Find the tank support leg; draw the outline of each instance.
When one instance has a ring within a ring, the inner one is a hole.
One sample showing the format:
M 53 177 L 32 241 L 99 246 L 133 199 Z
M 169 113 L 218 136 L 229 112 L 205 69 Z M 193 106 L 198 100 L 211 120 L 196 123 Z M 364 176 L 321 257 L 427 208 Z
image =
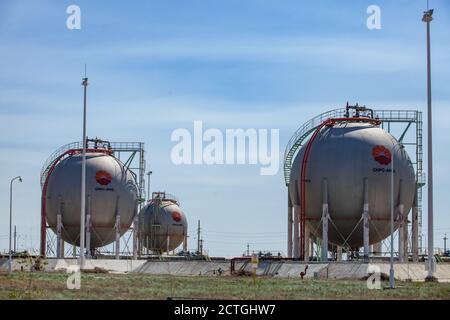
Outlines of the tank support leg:
M 63 245 L 63 241 L 61 236 L 62 230 L 62 203 L 60 198 L 59 201 L 58 205 L 57 222 L 57 258 L 64 258 Z
M 293 226 L 294 228 L 293 235 L 294 233 L 293 250 L 293 257 L 295 258 L 299 258 L 299 245 L 300 241 L 299 232 L 299 222 L 300 210 L 300 206 L 298 205 L 294 205 L 294 222 Z
M 364 195 L 363 216 L 363 233 L 364 255 L 364 262 L 368 262 L 369 260 L 369 253 L 370 249 L 369 240 L 369 214 L 368 183 L 368 179 L 364 177 Z
M 329 218 L 328 205 L 328 192 L 327 179 L 323 179 L 322 184 L 322 193 L 323 197 L 322 212 L 322 244 L 321 257 L 321 261 L 328 261 L 328 222 Z
M 116 215 L 115 232 L 115 259 L 120 259 L 120 215 L 118 214 Z
M 399 204 L 397 208 L 398 212 L 398 220 L 399 224 L 398 233 L 398 244 L 399 262 L 402 263 L 404 262 L 405 252 L 405 245 L 404 241 L 405 237 L 405 223 L 404 212 L 404 208 L 402 200 L 402 180 L 400 180 L 399 191 Z
M 407 237 L 407 233 L 405 231 L 405 225 L 404 210 L 404 206 L 405 205 L 401 204 L 398 206 L 399 230 L 399 235 L 398 233 L 399 239 L 399 262 L 403 263 L 404 261 L 405 263 L 405 255 L 407 254 L 407 250 L 405 250 L 405 245 L 407 245 L 407 241 L 405 241 L 405 237 Z
M 143 254 L 143 249 L 144 239 L 142 235 L 142 232 L 140 226 L 142 226 L 142 221 L 140 216 L 138 214 L 138 235 L 137 239 L 138 245 L 138 255 L 140 258 Z
M 133 259 L 135 260 L 137 259 L 138 247 L 138 232 L 139 228 L 138 221 L 138 216 L 136 213 L 133 220 Z
M 287 257 L 290 258 L 292 257 L 292 249 L 293 241 L 292 236 L 293 226 L 292 208 L 292 204 L 288 191 L 288 225 L 287 244 Z
M 167 247 L 166 249 L 168 255 L 170 252 L 170 236 L 168 232 L 167 234 L 167 238 L 166 243 Z
M 382 243 L 380 240 L 380 242 L 373 244 L 373 255 L 381 255 L 382 247 Z
M 404 261 L 408 262 L 408 249 L 409 251 L 408 244 L 408 214 L 404 212 L 404 205 L 403 202 L 400 206 L 402 212 L 403 220 L 403 228 L 404 230 L 403 235 L 403 239 L 404 257 Z
M 307 262 L 309 261 L 310 253 L 310 247 L 309 245 L 311 237 L 310 236 L 310 232 L 308 227 L 306 225 L 305 227 L 305 233 L 304 240 L 305 238 L 304 247 L 305 245 L 304 252 L 304 261 Z
M 417 195 L 417 186 L 415 194 L 413 207 L 412 212 L 412 230 L 411 228 L 412 236 L 412 252 L 413 262 L 418 262 L 418 216 Z
M 342 246 L 337 246 L 337 260 L 338 262 L 342 261 Z
M 91 226 L 90 228 L 91 222 L 91 216 L 89 211 L 88 214 L 86 216 L 86 246 L 87 258 L 91 258 L 91 248 L 90 244 L 91 240 Z
M 86 238 L 85 243 L 86 241 L 86 246 L 85 246 L 87 254 L 87 258 L 91 258 L 91 245 L 90 247 L 91 239 L 91 197 L 89 194 L 87 197 L 87 211 L 85 225 L 85 232 Z
M 188 250 L 187 245 L 188 245 L 187 242 L 187 235 L 185 234 L 183 238 L 183 252 L 186 256 Z

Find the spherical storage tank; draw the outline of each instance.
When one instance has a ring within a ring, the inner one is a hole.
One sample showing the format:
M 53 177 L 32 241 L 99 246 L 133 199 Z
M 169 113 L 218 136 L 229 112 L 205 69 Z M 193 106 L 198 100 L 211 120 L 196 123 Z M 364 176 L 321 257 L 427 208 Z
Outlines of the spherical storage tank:
M 152 199 L 142 209 L 139 214 L 140 218 L 139 224 L 140 228 L 139 238 L 140 237 L 144 247 L 154 252 L 165 252 L 174 250 L 184 241 L 187 234 L 187 220 L 177 201 L 163 193 L 158 192 L 153 195 Z
M 301 181 L 302 167 L 304 165 L 305 211 L 305 227 L 317 237 L 322 238 L 322 227 L 321 223 L 323 198 L 323 182 L 326 178 L 328 198 L 328 210 L 331 220 L 328 229 L 328 239 L 329 243 L 354 249 L 360 248 L 363 244 L 363 224 L 360 220 L 364 209 L 364 182 L 366 178 L 368 189 L 368 211 L 370 218 L 370 244 L 376 243 L 386 238 L 390 233 L 391 193 L 391 161 L 394 161 L 394 204 L 396 209 L 400 203 L 404 205 L 404 214 L 408 213 L 412 206 L 415 190 L 415 178 L 413 166 L 409 157 L 405 151 L 393 136 L 379 127 L 379 122 L 366 119 L 345 119 L 341 121 L 333 121 L 323 127 L 310 144 L 307 161 L 303 164 L 308 142 L 299 150 L 293 162 L 288 188 L 290 200 L 293 205 L 301 205 L 301 196 L 302 185 Z
M 86 215 L 90 214 L 90 248 L 102 247 L 111 243 L 115 240 L 115 233 L 116 216 L 120 215 L 120 234 L 125 233 L 130 226 L 137 211 L 138 189 L 134 178 L 129 170 L 125 168 L 121 161 L 106 152 L 86 152 Z M 59 162 L 48 177 L 48 183 L 45 192 L 46 217 L 48 225 L 56 232 L 57 214 L 61 212 L 63 226 L 61 235 L 63 240 L 71 244 L 79 246 L 80 223 L 82 154 L 76 152 Z

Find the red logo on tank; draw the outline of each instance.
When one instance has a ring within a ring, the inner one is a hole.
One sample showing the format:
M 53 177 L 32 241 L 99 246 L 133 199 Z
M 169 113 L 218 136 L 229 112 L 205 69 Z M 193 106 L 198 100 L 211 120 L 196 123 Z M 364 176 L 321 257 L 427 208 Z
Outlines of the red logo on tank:
M 177 222 L 181 221 L 181 214 L 178 212 L 172 212 L 172 219 Z
M 98 170 L 95 176 L 96 181 L 101 185 L 105 186 L 112 182 L 112 177 L 107 171 L 101 170 L 99 172 Z
M 392 156 L 390 150 L 383 146 L 378 145 L 380 146 L 375 146 L 372 150 L 372 155 L 375 160 L 380 164 L 383 165 L 387 165 L 391 162 Z

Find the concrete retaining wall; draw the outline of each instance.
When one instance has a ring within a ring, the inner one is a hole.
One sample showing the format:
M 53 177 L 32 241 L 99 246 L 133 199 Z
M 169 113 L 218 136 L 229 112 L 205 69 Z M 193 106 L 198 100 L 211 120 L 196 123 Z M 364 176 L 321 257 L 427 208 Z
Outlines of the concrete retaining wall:
M 198 276 L 230 275 L 230 261 L 200 261 L 196 260 L 186 261 L 162 261 L 93 259 L 86 261 L 86 269 L 100 268 L 111 273 L 142 273 L 154 275 Z M 293 261 L 261 261 L 256 272 L 258 276 L 271 276 L 283 278 L 299 278 L 301 273 L 307 268 L 304 278 L 347 279 L 361 279 L 367 276 L 369 264 L 344 262 L 340 263 L 308 263 Z M 402 280 L 423 281 L 427 274 L 424 263 L 396 263 L 394 267 L 396 280 Z M 44 263 L 44 270 L 48 272 L 65 272 L 71 266 L 77 265 L 77 259 L 46 259 Z M 442 263 L 436 265 L 435 275 L 438 280 L 444 282 L 450 282 L 450 264 Z M 22 259 L 13 259 L 12 269 L 19 272 L 23 266 L 23 270 L 29 270 L 29 266 L 23 263 Z M 246 264 L 236 260 L 235 271 L 243 270 L 251 273 L 251 264 Z M 383 262 L 374 264 L 380 268 L 380 272 L 389 275 L 390 264 Z M 8 271 L 8 259 L 0 259 L 0 271 Z

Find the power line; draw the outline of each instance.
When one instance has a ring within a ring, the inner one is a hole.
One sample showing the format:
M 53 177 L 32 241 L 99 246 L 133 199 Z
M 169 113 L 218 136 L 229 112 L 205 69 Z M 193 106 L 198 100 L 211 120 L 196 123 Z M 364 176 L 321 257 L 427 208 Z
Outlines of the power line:
M 218 231 L 206 230 L 206 232 L 212 233 L 225 234 L 245 234 L 243 235 L 252 234 L 258 234 L 262 235 L 273 234 L 281 234 L 285 235 L 288 233 L 284 232 L 236 232 Z M 205 232 L 205 228 L 204 230 L 203 228 L 203 232 Z

